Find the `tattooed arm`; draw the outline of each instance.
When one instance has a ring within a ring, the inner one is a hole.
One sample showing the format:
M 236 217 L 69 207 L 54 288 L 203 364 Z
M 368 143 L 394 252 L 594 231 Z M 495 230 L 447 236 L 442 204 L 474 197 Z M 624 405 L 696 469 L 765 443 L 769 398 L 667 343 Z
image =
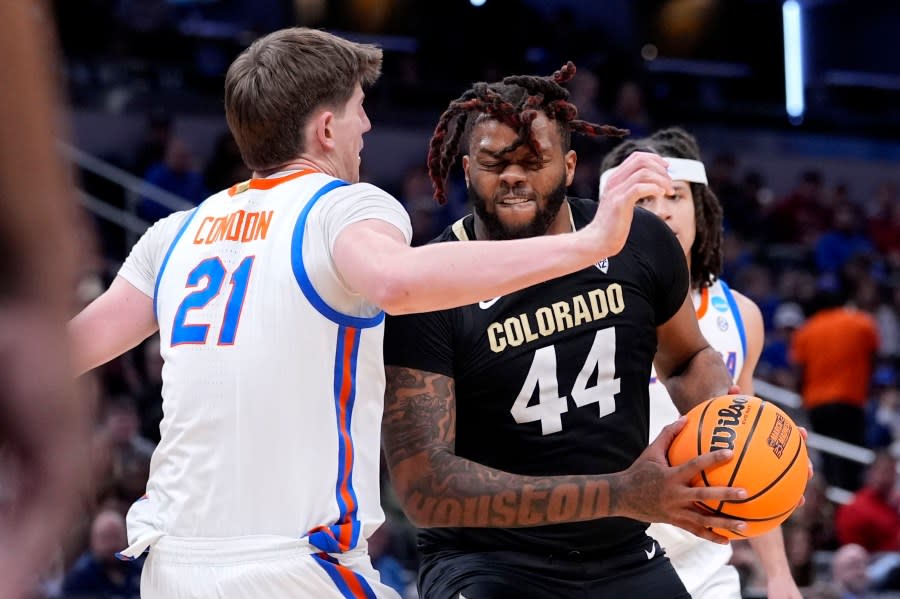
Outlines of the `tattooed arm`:
M 629 469 L 619 473 L 599 475 L 523 476 L 494 469 L 455 455 L 455 395 L 453 378 L 415 369 L 388 366 L 383 429 L 384 447 L 394 486 L 409 518 L 419 527 L 524 527 L 582 521 L 611 516 L 621 516 L 651 522 L 668 522 L 684 528 L 697 535 L 718 542 L 727 542 L 724 538 L 711 532 L 710 527 L 736 528 L 736 521 L 702 515 L 693 508 L 694 501 L 739 499 L 744 491 L 730 488 L 692 488 L 687 483 L 699 471 L 730 459 L 730 451 L 710 452 L 674 469 L 666 464 L 665 451 L 684 421 L 669 425 Z

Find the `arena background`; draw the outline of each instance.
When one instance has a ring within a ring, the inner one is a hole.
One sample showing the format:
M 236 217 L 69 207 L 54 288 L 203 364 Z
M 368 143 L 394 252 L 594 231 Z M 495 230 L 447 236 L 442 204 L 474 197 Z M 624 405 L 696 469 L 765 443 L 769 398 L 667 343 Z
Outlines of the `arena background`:
M 325 28 L 355 40 L 376 43 L 385 49 L 384 76 L 368 94 L 367 109 L 373 124 L 362 155 L 363 178 L 392 192 L 410 210 L 417 244 L 425 242 L 468 209 L 460 185 L 451 186 L 451 203 L 442 209 L 433 201 L 424 165 L 428 139 L 442 109 L 473 82 L 516 73 L 549 74 L 569 59 L 580 69 L 570 89 L 584 119 L 626 127 L 637 137 L 667 125 L 681 125 L 698 136 L 713 186 L 726 209 L 726 280 L 760 304 L 766 323 L 767 343 L 758 370 L 758 394 L 782 404 L 802 423 L 808 423 L 798 391 L 798 369 L 787 356 L 791 335 L 816 312 L 823 295 L 840 292 L 851 306 L 872 315 L 882 334 L 866 405 L 866 447 L 849 447 L 813 433 L 810 442 L 817 465 L 825 454 L 846 456 L 863 471 L 879 451 L 900 455 L 900 395 L 896 376 L 900 354 L 900 194 L 900 2 L 854 0 L 500 0 L 420 2 L 401 0 L 58 0 L 53 5 L 62 50 L 71 137 L 62 147 L 75 165 L 84 208 L 84 263 L 78 301 L 86 304 L 110 283 L 129 248 L 148 224 L 173 210 L 193 206 L 210 193 L 249 176 L 226 130 L 221 95 L 224 73 L 230 61 L 258 35 L 293 24 Z M 102 510 L 124 511 L 143 491 L 150 453 L 158 437 L 160 377 L 157 339 L 150 341 L 83 380 L 97 409 L 93 474 L 96 491 L 53 560 L 37 597 L 87 596 L 62 590 L 65 575 L 92 557 L 91 524 Z M 836 486 L 819 474 L 809 488 L 806 505 L 785 524 L 785 535 L 793 573 L 810 597 L 839 597 L 829 585 L 849 575 L 832 557 L 842 544 L 833 516 L 857 489 Z M 378 569 L 407 597 L 414 597 L 415 550 L 410 529 L 385 483 L 387 523 L 371 542 Z M 578 140 L 579 168 L 571 193 L 596 199 L 600 160 L 612 146 L 610 141 Z M 889 550 L 869 548 L 870 596 L 888 596 L 900 588 L 897 543 Z M 765 581 L 754 555 L 739 542 L 734 549 L 746 597 L 765 597 Z M 900 540 L 897 488 L 887 498 Z

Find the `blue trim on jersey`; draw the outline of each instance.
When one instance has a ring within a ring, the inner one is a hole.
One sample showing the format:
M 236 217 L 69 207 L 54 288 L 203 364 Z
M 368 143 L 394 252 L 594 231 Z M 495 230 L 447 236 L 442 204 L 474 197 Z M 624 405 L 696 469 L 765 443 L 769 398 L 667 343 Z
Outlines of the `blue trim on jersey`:
M 335 491 L 340 512 L 338 519 L 339 523 L 354 521 L 359 505 L 353 485 L 353 462 L 350 463 L 350 468 L 345 470 L 345 462 L 348 449 L 354 457 L 352 432 L 353 406 L 356 402 L 356 367 L 359 354 L 359 340 L 363 332 L 358 330 L 352 337 L 352 346 L 350 350 L 350 360 L 348 364 L 344 364 L 344 355 L 347 350 L 344 341 L 347 337 L 348 327 L 338 327 L 338 337 L 334 360 L 334 400 L 338 431 L 338 475 Z M 347 399 L 345 404 L 341 407 L 341 396 L 344 386 L 345 368 L 349 368 L 350 387 L 347 391 Z M 354 526 L 354 532 L 350 547 L 354 547 L 359 539 L 359 528 Z M 348 506 L 342 495 L 342 489 L 346 489 L 353 505 Z
M 341 488 L 345 481 L 342 473 L 345 462 L 347 448 L 342 433 L 346 430 L 349 438 L 349 427 L 345 428 L 345 422 L 341 418 L 341 390 L 343 385 L 344 373 L 343 359 L 345 348 L 346 329 L 342 326 L 338 328 L 334 376 L 334 399 L 336 412 L 338 437 L 338 474 L 336 482 L 336 496 L 339 509 L 338 522 L 343 522 L 348 512 L 348 506 L 342 496 Z M 350 377 L 354 376 L 356 372 L 351 372 Z
M 357 374 L 358 356 L 362 331 L 357 331 L 351 351 L 350 363 L 352 384 L 345 412 L 346 421 L 345 422 L 346 430 L 349 438 L 351 432 L 352 416 L 355 403 L 355 397 Z M 359 504 L 353 483 L 353 471 L 351 467 L 349 473 L 347 483 L 350 494 L 353 498 L 354 508 L 348 515 L 353 524 L 352 526 L 351 547 L 355 547 L 359 540 L 361 526 L 357 519 Z M 350 443 L 352 448 L 352 437 L 350 437 Z
M 723 280 L 719 279 L 723 292 L 729 305 L 736 323 L 741 341 L 741 345 L 743 353 L 743 357 L 746 358 L 747 352 L 747 345 L 745 329 L 741 315 L 733 295 L 728 285 Z
M 376 595 L 366 579 L 358 573 L 346 567 L 341 565 L 335 560 L 327 555 L 313 554 L 313 558 L 318 564 L 329 576 L 345 598 L 350 599 L 361 599 L 358 594 L 354 593 L 350 588 L 342 575 L 341 570 L 348 576 L 350 576 L 358 582 L 363 591 L 365 599 L 377 599 Z
M 172 242 L 163 260 L 158 272 L 154 288 L 153 301 L 153 309 L 158 322 L 159 319 L 158 310 L 158 292 L 162 277 L 173 250 L 183 234 L 199 211 L 199 207 L 192 209 L 190 215 L 184 224 L 178 232 Z
M 349 184 L 341 180 L 334 180 L 326 184 L 315 193 L 299 215 L 293 232 L 291 250 L 291 264 L 296 279 L 304 295 L 313 307 L 323 316 L 339 325 L 360 328 L 368 328 L 379 325 L 385 319 L 383 310 L 371 318 L 356 317 L 339 312 L 327 304 L 314 288 L 305 269 L 302 250 L 306 224 L 309 213 L 318 200 L 330 191 Z

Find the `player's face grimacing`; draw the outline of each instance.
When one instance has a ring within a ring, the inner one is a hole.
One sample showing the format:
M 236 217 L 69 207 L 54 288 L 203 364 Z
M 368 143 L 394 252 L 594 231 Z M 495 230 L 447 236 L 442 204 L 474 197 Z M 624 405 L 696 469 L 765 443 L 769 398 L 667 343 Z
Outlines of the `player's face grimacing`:
M 669 196 L 652 196 L 643 198 L 636 204 L 656 214 L 663 220 L 675 234 L 685 254 L 689 259 L 696 234 L 695 208 L 692 191 L 689 182 L 676 180 L 672 182 L 676 194 Z
M 468 154 L 462 158 L 469 195 L 476 214 L 491 239 L 516 239 L 571 230 L 567 212 L 561 215 L 560 208 L 565 198 L 566 189 L 573 179 L 576 161 L 575 152 L 570 150 L 563 155 L 561 135 L 557 125 L 541 113 L 531 125 L 540 151 L 539 157 L 525 143 L 509 152 L 501 153 L 517 140 L 516 130 L 493 119 L 485 119 L 473 126 Z

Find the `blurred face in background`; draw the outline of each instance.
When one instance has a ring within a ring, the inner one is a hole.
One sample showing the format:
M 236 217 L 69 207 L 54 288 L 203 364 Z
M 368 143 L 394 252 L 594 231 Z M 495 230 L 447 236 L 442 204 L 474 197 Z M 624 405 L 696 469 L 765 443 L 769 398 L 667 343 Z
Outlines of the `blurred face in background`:
M 666 223 L 676 236 L 689 263 L 690 261 L 691 249 L 696 236 L 696 228 L 694 200 L 689 182 L 677 180 L 672 182 L 676 193 L 671 196 L 648 196 L 638 201 L 637 205 L 642 207 L 654 213 Z
M 99 512 L 92 523 L 90 537 L 90 548 L 91 552 L 97 560 L 105 565 L 111 565 L 120 563 L 114 555 L 128 544 L 124 517 L 120 514 L 110 510 Z

